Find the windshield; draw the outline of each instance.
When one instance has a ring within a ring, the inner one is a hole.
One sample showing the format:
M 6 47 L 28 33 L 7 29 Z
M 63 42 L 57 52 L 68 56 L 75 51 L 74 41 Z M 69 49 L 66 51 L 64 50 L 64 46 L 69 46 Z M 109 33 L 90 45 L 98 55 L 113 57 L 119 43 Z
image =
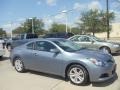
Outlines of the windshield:
M 82 47 L 82 46 L 79 45 L 71 41 L 67 40 L 60 40 L 58 41 L 53 41 L 53 42 L 63 49 L 64 51 L 71 52 L 78 51 L 83 48 Z
M 101 39 L 94 36 L 92 36 L 93 39 L 97 41 L 102 42 L 106 40 L 101 40 Z

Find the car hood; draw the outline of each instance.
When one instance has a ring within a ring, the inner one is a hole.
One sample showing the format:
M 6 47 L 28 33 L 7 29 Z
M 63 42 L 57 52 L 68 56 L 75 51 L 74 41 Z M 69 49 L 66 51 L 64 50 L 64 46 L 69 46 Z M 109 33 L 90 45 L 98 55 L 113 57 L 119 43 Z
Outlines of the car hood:
M 120 43 L 116 42 L 108 41 L 107 42 L 112 44 L 116 44 L 120 45 Z
M 111 55 L 103 52 L 104 51 L 97 50 L 83 49 L 82 50 L 75 52 L 82 55 L 87 58 L 95 58 L 97 60 L 103 60 L 101 61 L 108 60 L 109 60 L 113 57 Z
M 116 42 L 108 41 L 100 41 L 103 43 L 113 44 L 117 45 L 115 44 L 120 45 L 120 43 Z

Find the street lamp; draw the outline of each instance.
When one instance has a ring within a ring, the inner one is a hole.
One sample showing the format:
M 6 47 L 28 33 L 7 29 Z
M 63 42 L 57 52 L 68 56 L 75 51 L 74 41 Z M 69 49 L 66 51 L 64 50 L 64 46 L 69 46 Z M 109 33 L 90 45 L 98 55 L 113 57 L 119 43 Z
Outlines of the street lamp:
M 110 35 L 109 28 L 109 4 L 108 0 L 106 0 L 106 9 L 107 15 L 106 13 L 107 21 L 107 39 L 109 39 L 109 33 Z
M 32 19 L 32 34 L 34 34 L 34 27 L 33 18 L 29 18 L 31 21 Z
M 11 40 L 13 36 L 12 30 L 12 26 L 14 26 L 12 24 L 14 23 L 10 22 L 11 32 L 10 31 L 10 36 Z
M 66 14 L 66 34 L 68 31 L 68 23 L 67 12 L 69 11 L 66 10 L 64 10 L 61 12 Z

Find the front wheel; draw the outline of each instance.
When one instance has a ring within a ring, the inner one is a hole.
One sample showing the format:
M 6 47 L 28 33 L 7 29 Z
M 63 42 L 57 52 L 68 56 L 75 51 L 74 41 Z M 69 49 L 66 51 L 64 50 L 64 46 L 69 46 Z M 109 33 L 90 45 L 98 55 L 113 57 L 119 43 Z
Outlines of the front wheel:
M 20 58 L 15 58 L 14 62 L 14 66 L 16 70 L 16 71 L 20 72 L 24 72 L 25 70 L 24 65 Z
M 83 66 L 79 65 L 74 65 L 70 66 L 70 68 L 68 70 L 68 71 L 67 75 L 71 83 L 75 84 L 76 85 L 85 85 L 88 81 L 88 74 L 86 70 Z
M 106 53 L 109 53 L 110 55 L 111 51 L 109 47 L 103 47 L 99 49 Z

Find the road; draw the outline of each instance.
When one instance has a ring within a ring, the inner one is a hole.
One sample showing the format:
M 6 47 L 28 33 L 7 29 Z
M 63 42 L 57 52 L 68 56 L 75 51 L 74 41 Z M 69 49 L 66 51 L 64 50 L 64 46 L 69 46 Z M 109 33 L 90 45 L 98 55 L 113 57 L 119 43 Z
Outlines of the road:
M 12 67 L 12 66 L 8 57 L 9 57 L 9 52 L 6 51 L 6 54 L 3 59 L 0 60 L 0 90 L 120 90 L 120 77 L 119 79 L 120 75 L 120 55 L 114 55 L 115 60 L 117 64 L 117 73 L 116 77 L 112 79 L 105 82 L 99 83 L 91 83 L 85 86 L 79 86 L 73 85 L 68 81 L 66 81 L 62 78 L 57 76 L 45 74 L 37 72 L 29 71 L 25 73 L 19 73 L 15 71 L 14 67 Z

